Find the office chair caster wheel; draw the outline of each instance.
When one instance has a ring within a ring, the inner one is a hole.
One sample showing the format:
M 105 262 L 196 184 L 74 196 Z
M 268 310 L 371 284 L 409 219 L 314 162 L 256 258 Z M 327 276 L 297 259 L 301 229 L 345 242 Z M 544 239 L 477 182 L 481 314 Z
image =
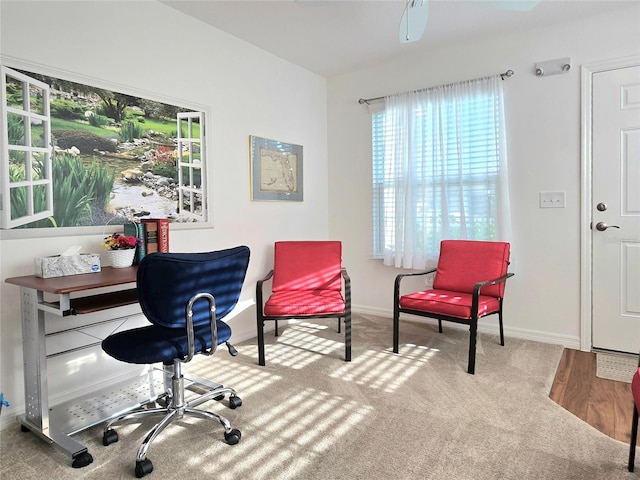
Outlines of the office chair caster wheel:
M 136 461 L 135 474 L 136 478 L 141 478 L 145 475 L 151 473 L 153 470 L 153 465 L 151 461 L 147 459 L 141 461 Z
M 21 431 L 21 432 L 26 433 L 30 432 L 31 430 L 25 426 L 24 425 L 20 425 Z
M 233 429 L 229 432 L 225 432 L 224 437 L 226 441 L 229 445 L 233 445 L 238 444 L 241 438 L 241 432 L 237 429 Z
M 213 398 L 216 401 L 220 401 L 224 399 L 226 395 L 222 394 L 220 395 L 219 395 Z
M 117 433 L 114 429 L 110 429 L 103 433 L 103 445 L 106 446 L 110 445 L 110 444 L 118 442 L 119 438 Z
M 229 408 L 234 409 L 241 406 L 242 404 L 242 400 L 240 397 L 234 396 L 229 398 Z
M 87 452 L 83 452 L 74 457 L 72 463 L 72 467 L 75 468 L 81 468 L 86 466 L 93 462 L 93 458 L 92 455 Z

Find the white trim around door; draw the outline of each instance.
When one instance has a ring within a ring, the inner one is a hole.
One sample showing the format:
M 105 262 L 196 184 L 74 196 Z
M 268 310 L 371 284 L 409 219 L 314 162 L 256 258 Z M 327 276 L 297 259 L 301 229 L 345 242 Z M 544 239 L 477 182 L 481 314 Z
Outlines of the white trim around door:
M 621 68 L 640 65 L 640 54 L 632 56 L 586 64 L 581 67 L 581 219 L 580 224 L 581 232 L 580 237 L 581 241 L 580 256 L 581 265 L 580 284 L 580 318 L 581 324 L 580 347 L 582 351 L 592 351 L 592 297 L 591 293 L 592 275 L 591 259 L 592 255 L 591 232 L 592 204 L 592 101 L 592 80 L 595 73 Z

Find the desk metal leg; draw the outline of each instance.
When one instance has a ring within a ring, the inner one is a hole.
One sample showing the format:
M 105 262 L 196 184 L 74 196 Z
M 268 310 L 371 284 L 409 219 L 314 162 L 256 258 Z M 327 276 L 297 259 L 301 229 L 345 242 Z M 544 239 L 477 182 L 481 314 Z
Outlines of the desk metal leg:
M 38 309 L 38 301 L 43 293 L 27 288 L 22 288 L 22 321 L 24 377 L 26 417 L 30 424 L 45 433 L 49 430 L 48 404 L 48 395 L 45 336 L 44 313 Z
M 22 304 L 21 308 L 22 320 L 24 383 L 25 391 L 25 415 L 19 417 L 19 421 L 28 429 L 56 447 L 71 456 L 73 466 L 77 468 L 88 465 L 93 460 L 86 447 L 63 433 L 53 431 L 50 427 L 48 394 L 44 312 L 38 308 L 38 304 L 43 302 L 43 292 L 28 288 L 21 287 Z

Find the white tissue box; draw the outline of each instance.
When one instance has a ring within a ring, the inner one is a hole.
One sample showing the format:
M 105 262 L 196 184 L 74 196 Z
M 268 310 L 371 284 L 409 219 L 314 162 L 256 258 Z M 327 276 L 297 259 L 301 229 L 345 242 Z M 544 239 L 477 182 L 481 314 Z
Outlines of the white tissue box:
M 50 278 L 63 276 L 101 272 L 100 254 L 94 253 L 84 253 L 86 254 L 64 255 L 58 255 L 46 257 L 35 257 L 35 275 L 42 278 Z

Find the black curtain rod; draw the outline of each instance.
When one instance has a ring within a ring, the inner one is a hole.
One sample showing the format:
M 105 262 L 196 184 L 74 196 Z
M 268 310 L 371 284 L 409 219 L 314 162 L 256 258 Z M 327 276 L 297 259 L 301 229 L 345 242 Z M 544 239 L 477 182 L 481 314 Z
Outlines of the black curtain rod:
M 379 97 L 375 97 L 366 99 L 362 98 L 361 97 L 358 101 L 359 104 L 365 104 L 369 105 L 371 101 L 372 102 L 382 100 L 386 97 L 383 96 Z M 502 80 L 504 81 L 505 77 L 510 77 L 514 75 L 514 71 L 510 69 L 505 72 L 500 74 L 499 74 Z

